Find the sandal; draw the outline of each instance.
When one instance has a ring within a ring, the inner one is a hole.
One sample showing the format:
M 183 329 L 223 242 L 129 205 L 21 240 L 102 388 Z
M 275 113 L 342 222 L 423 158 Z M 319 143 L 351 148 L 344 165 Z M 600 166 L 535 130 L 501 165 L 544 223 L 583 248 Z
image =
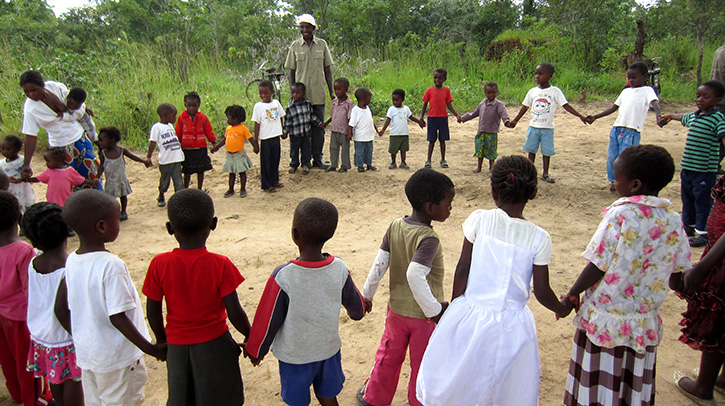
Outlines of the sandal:
M 544 182 L 553 184 L 554 182 L 555 184 L 555 179 L 548 174 L 546 174 L 541 177 L 541 178 Z
M 226 198 L 233 196 L 236 193 L 232 190 L 228 190 L 228 191 L 224 193 L 223 197 Z
M 440 163 L 441 168 L 448 168 L 449 166 L 446 160 L 442 160 Z
M 430 169 L 432 166 L 430 161 L 426 161 L 424 165 L 424 168 L 426 168 Z
M 707 235 L 705 234 L 699 234 L 689 239 L 689 245 L 692 247 L 702 247 L 706 245 L 707 245 L 708 241 Z
M 272 188 L 282 188 L 284 185 L 280 182 L 275 183 L 277 184 L 272 185 Z
M 690 393 L 680 386 L 680 382 L 686 379 L 691 380 L 691 378 L 687 377 L 680 371 L 676 371 L 673 375 L 674 381 L 672 382 L 679 391 L 684 396 L 694 403 L 701 406 L 716 406 L 717 404 L 714 398 L 708 399 L 703 399 L 696 396 Z
M 245 190 L 241 190 L 240 193 L 240 198 L 244 198 L 247 197 L 247 191 Z
M 273 187 L 271 187 L 267 189 L 263 189 L 264 192 L 271 193 L 275 193 L 278 191 Z

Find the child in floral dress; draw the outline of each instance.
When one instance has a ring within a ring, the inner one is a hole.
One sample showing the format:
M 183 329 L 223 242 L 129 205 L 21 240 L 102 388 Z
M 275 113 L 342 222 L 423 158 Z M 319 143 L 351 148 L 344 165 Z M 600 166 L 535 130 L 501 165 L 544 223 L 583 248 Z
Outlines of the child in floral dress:
M 658 192 L 671 181 L 675 171 L 673 159 L 664 148 L 651 145 L 638 145 L 625 149 L 614 162 L 615 186 L 620 199 L 604 210 L 604 217 L 582 256 L 589 261 L 564 300 L 579 306 L 579 294 L 586 291 L 573 323 L 577 326 L 564 399 L 564 405 L 617 404 L 654 405 L 656 350 L 662 336 L 662 321 L 657 311 L 668 292 L 668 286 L 680 286 L 682 271 L 690 267 L 690 249 L 680 216 L 672 207 L 669 200 L 658 197 Z

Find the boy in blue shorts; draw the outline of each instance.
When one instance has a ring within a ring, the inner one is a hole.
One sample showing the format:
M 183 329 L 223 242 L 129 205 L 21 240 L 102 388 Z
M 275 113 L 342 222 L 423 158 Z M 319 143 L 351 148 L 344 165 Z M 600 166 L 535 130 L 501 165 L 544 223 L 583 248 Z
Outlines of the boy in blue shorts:
M 341 340 L 339 333 L 340 305 L 345 307 L 351 319 L 361 320 L 365 312 L 365 303 L 353 280 L 347 267 L 342 260 L 322 252 L 323 245 L 333 236 L 337 226 L 338 212 L 334 205 L 322 199 L 308 198 L 297 206 L 293 217 L 292 238 L 299 249 L 300 257 L 276 268 L 268 280 L 258 306 L 245 350 L 253 365 L 257 366 L 273 344 L 272 352 L 278 360 L 281 385 L 281 397 L 286 404 L 295 406 L 310 404 L 310 385 L 314 387 L 315 396 L 322 406 L 338 405 L 336 397 L 342 389 L 345 378 L 341 365 Z
M 442 86 L 447 78 L 447 72 L 444 68 L 439 68 L 434 71 L 433 78 L 434 86 L 429 87 L 425 92 L 423 98 L 423 106 L 419 122 L 422 129 L 426 126 L 423 121 L 429 102 L 430 104 L 430 110 L 427 123 L 428 128 L 427 133 L 427 141 L 429 142 L 427 160 L 425 164 L 425 168 L 431 168 L 431 160 L 436 140 L 440 141 L 441 160 L 440 164 L 442 168 L 448 168 L 448 164 L 445 158 L 445 141 L 450 139 L 449 133 L 447 108 L 459 121 L 461 116 L 455 111 L 452 105 L 453 100 L 449 88 Z
M 557 105 L 561 105 L 565 110 L 578 117 L 583 123 L 587 124 L 586 118 L 569 105 L 561 89 L 549 83 L 555 71 L 554 66 L 549 63 L 542 63 L 535 68 L 535 80 L 538 86 L 529 90 L 523 102 L 523 106 L 516 117 L 506 125 L 510 128 L 514 128 L 526 111 L 531 108 L 532 113 L 525 143 L 523 149 L 528 153 L 529 161 L 534 162 L 540 145 L 543 158 L 542 180 L 548 183 L 554 183 L 555 179 L 549 175 L 550 157 L 555 155 L 554 140 L 554 115 Z

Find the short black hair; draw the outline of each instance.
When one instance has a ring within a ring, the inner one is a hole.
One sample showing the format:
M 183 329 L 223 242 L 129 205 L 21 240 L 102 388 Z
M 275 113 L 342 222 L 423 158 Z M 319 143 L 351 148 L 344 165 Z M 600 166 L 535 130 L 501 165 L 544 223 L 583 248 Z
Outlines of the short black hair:
M 97 223 L 112 214 L 120 215 L 118 203 L 111 195 L 97 189 L 82 189 L 73 193 L 66 201 L 62 209 L 62 215 L 63 219 L 70 229 L 83 236 L 94 228 Z
M 725 96 L 725 86 L 722 82 L 715 80 L 711 80 L 702 84 L 701 86 L 705 86 L 713 90 L 714 94 L 716 98 L 721 98 Z
M 514 204 L 527 202 L 534 196 L 537 190 L 537 170 L 533 163 L 526 158 L 520 155 L 512 155 L 496 160 L 490 176 L 492 188 L 497 194 L 502 202 Z
M 338 212 L 335 206 L 331 203 L 323 199 L 317 198 L 308 198 L 299 203 L 295 210 L 293 220 L 293 227 L 298 230 L 302 238 L 313 244 L 322 244 L 332 238 L 336 230 L 338 219 Z
M 372 94 L 372 93 L 368 88 L 364 87 L 358 87 L 355 92 L 355 97 L 358 101 L 362 98 L 373 95 Z
M 100 139 L 101 134 L 104 134 L 117 142 L 121 142 L 121 133 L 119 129 L 117 127 L 113 126 L 109 126 L 107 127 L 102 127 L 98 132 L 98 136 Z
M 79 87 L 75 87 L 70 90 L 67 96 L 67 98 L 77 101 L 81 103 L 85 102 L 87 98 L 87 94 L 85 90 Z
M 173 105 L 169 103 L 162 103 L 158 106 L 157 110 L 157 114 L 160 116 L 164 115 L 173 110 L 173 111 L 177 111 L 176 107 Z
M 244 108 L 242 106 L 238 105 L 229 105 L 225 110 L 225 115 L 233 118 L 239 121 L 240 123 L 245 121 L 246 119 L 246 112 Z
M 2 142 L 3 144 L 8 143 L 16 150 L 19 151 L 22 149 L 23 142 L 21 138 L 16 135 L 11 134 L 4 137 Z
M 4 171 L 0 169 L 0 190 L 8 191 L 10 185 L 8 176 Z
M 211 225 L 214 217 L 214 206 L 212 198 L 206 193 L 197 189 L 183 189 L 176 193 L 169 199 L 167 207 L 169 221 L 174 230 L 183 233 L 193 233 L 203 231 Z
M 198 102 L 199 104 L 201 103 L 201 99 L 198 93 L 193 91 L 189 92 L 184 96 L 184 103 L 185 103 L 190 100 Z
M 262 80 L 264 81 L 259 82 L 258 88 L 267 88 L 274 93 L 274 86 L 271 81 L 267 80 Z
M 45 87 L 45 82 L 41 73 L 35 70 L 29 70 L 20 75 L 20 83 L 21 87 L 26 84 L 31 83 L 41 87 Z
M 442 74 L 447 80 L 447 70 L 443 68 L 436 68 L 434 71 L 434 73 L 437 73 Z
M 430 169 L 423 168 L 417 171 L 410 177 L 405 186 L 405 193 L 413 209 L 417 210 L 421 210 L 426 203 L 439 204 L 445 197 L 446 193 L 454 188 L 453 182 L 447 175 Z
M 22 218 L 22 230 L 31 242 L 33 246 L 43 251 L 60 246 L 68 237 L 69 229 L 62 217 L 62 209 L 58 204 L 47 202 L 41 202 L 33 205 L 28 208 Z
M 643 144 L 635 146 L 630 146 L 620 153 L 617 159 L 620 161 L 620 167 L 623 171 L 625 176 L 630 179 L 639 179 L 650 192 L 658 192 L 664 188 L 673 178 L 675 171 L 675 166 L 673 158 L 665 148 L 659 146 L 647 144 Z
M 61 162 L 65 162 L 66 160 L 67 155 L 66 151 L 64 147 L 53 147 L 49 148 L 45 151 L 44 156 L 47 156 L 52 158 Z
M 349 89 L 350 84 L 348 79 L 344 77 L 340 77 L 335 80 L 334 83 L 339 84 L 345 87 L 346 90 Z
M 397 88 L 392 91 L 392 95 L 394 96 L 396 95 L 400 97 L 404 102 L 405 98 L 405 92 L 403 89 Z
M 489 81 L 484 84 L 484 89 L 495 89 L 497 92 L 498 90 L 498 86 L 496 82 L 494 81 Z
M 636 62 L 629 66 L 628 70 L 637 71 L 641 74 L 641 75 L 646 76 L 648 75 L 649 69 L 647 65 L 643 62 Z
M 22 217 L 20 206 L 17 198 L 9 192 L 4 190 L 0 190 L 0 231 L 5 231 L 10 229 L 14 225 L 20 221 Z
M 555 68 L 553 64 L 546 62 L 539 64 L 538 66 L 543 68 L 549 72 L 552 76 L 555 72 Z
M 300 91 L 304 94 L 306 94 L 306 86 L 301 82 L 295 82 L 289 87 L 292 89 L 296 89 Z

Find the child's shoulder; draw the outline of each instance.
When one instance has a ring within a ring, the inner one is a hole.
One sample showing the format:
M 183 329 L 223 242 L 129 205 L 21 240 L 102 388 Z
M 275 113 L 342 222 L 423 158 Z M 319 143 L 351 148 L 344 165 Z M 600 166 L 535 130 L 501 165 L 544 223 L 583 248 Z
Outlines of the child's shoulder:
M 0 251 L 13 252 L 19 253 L 24 256 L 28 254 L 34 255 L 35 252 L 33 246 L 27 242 L 22 240 L 18 240 L 11 243 L 0 247 Z

